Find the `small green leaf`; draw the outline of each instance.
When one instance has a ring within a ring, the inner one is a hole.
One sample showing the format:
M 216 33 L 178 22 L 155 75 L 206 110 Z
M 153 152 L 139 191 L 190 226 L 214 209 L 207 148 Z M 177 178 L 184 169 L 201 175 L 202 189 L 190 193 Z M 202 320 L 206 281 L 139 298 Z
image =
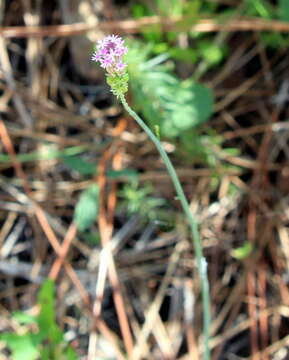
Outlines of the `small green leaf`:
M 122 177 L 126 177 L 128 178 L 135 179 L 138 177 L 138 173 L 136 170 L 127 168 L 128 169 L 118 170 L 108 170 L 106 174 L 106 176 L 110 178 L 115 179 Z
M 217 45 L 208 41 L 203 41 L 199 43 L 199 50 L 201 54 L 207 62 L 211 65 L 215 65 L 219 63 L 223 59 L 224 55 L 224 49 Z
M 169 51 L 170 54 L 174 59 L 182 61 L 188 63 L 195 63 L 197 59 L 197 54 L 195 50 L 188 48 L 189 49 L 185 49 L 177 47 L 171 47 Z
M 96 171 L 96 166 L 93 164 L 85 160 L 78 156 L 63 156 L 62 159 L 65 165 L 69 167 L 69 168 L 78 172 L 82 175 L 95 175 Z
M 91 226 L 96 219 L 98 213 L 99 197 L 99 190 L 98 185 L 94 184 L 84 191 L 83 191 L 77 204 L 75 210 L 74 216 L 74 220 L 77 226 L 78 230 L 82 232 L 91 227 Z
M 36 322 L 37 321 L 36 317 L 27 314 L 23 312 L 14 312 L 12 316 L 19 324 L 24 324 L 22 325 L 28 324 L 32 324 Z
M 155 125 L 154 130 L 155 130 L 155 134 L 159 140 L 160 138 L 160 129 L 159 125 Z
M 231 256 L 237 259 L 241 260 L 247 258 L 251 253 L 253 249 L 253 247 L 251 243 L 249 242 L 245 242 L 243 246 L 235 249 L 231 251 Z
M 67 343 L 63 341 L 63 333 L 56 323 L 55 304 L 55 289 L 54 282 L 50 279 L 45 281 L 40 290 L 38 296 L 38 303 L 40 306 L 40 313 L 36 318 L 32 317 L 20 312 L 16 312 L 13 316 L 20 324 L 29 324 L 36 321 L 39 330 L 37 332 L 29 330 L 27 326 L 27 333 L 19 335 L 15 333 L 5 333 L 0 335 L 0 341 L 3 341 L 11 351 L 12 355 L 11 359 L 16 360 L 29 360 L 42 359 L 40 360 L 60 359 L 77 360 L 77 357 L 73 349 Z
M 159 42 L 155 44 L 154 43 L 153 49 L 152 49 L 155 54 L 162 54 L 167 52 L 169 47 L 168 48 L 168 43 L 164 42 Z
M 231 156 L 236 156 L 240 155 L 240 149 L 236 148 L 224 148 L 223 151 L 224 154 Z

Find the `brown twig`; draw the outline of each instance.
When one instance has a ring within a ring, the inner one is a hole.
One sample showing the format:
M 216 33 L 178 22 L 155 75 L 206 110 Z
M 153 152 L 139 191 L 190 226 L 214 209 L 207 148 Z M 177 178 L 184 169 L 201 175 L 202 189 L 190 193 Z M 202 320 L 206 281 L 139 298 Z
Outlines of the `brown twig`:
M 50 271 L 49 276 L 51 278 L 54 280 L 56 279 L 58 275 L 61 268 L 65 261 L 65 257 L 67 256 L 70 246 L 73 240 L 76 235 L 77 231 L 76 225 L 73 222 L 69 227 L 66 234 L 61 247 L 59 250 L 60 253 L 58 257 L 54 262 Z
M 0 137 L 6 150 L 10 157 L 14 168 L 18 177 L 22 180 L 24 191 L 25 191 L 33 206 L 35 214 L 39 222 L 51 245 L 57 254 L 61 257 L 61 247 L 57 238 L 55 234 L 47 220 L 46 216 L 42 208 L 37 204 L 36 204 L 32 198 L 32 193 L 29 185 L 27 179 L 26 175 L 21 165 L 17 160 L 16 153 L 5 125 L 2 119 L 0 119 Z M 89 297 L 86 291 L 83 287 L 71 265 L 65 262 L 64 266 L 67 273 L 78 289 L 83 300 L 86 305 L 90 304 L 89 303 Z
M 216 20 L 210 19 L 203 19 L 195 22 L 195 19 L 181 16 L 173 16 L 168 18 L 157 16 L 150 17 L 145 17 L 136 20 L 108 21 L 95 25 L 91 25 L 84 23 L 65 24 L 61 25 L 39 26 L 24 26 L 0 27 L 0 36 L 7 38 L 47 37 L 69 37 L 84 34 L 91 31 L 100 30 L 110 32 L 117 29 L 119 33 L 124 33 L 134 34 L 148 30 L 152 26 L 159 25 L 165 31 L 169 31 L 173 29 L 177 31 L 215 32 L 225 30 L 229 32 L 260 31 L 289 32 L 289 23 L 276 20 L 268 20 L 257 18 L 249 18 L 235 19 L 222 24 Z
M 100 191 L 100 207 L 98 221 L 102 244 L 102 246 L 107 248 L 108 260 L 108 272 L 109 278 L 113 291 L 113 297 L 119 322 L 126 350 L 129 356 L 131 356 L 133 347 L 133 340 L 127 316 L 126 314 L 124 302 L 122 297 L 120 285 L 114 261 L 109 244 L 113 229 L 113 224 L 112 222 L 114 209 L 116 203 L 115 192 L 116 188 L 113 188 L 109 198 L 108 208 L 109 214 L 105 208 L 105 188 L 106 182 L 105 171 L 107 162 L 111 156 L 113 148 L 109 148 L 104 154 L 99 164 L 98 168 L 99 170 L 97 180 Z M 114 165 L 119 164 L 118 156 L 114 161 Z
M 255 270 L 252 269 L 251 271 L 248 271 L 247 278 L 248 305 L 248 313 L 251 321 L 250 326 L 251 351 L 252 360 L 260 360 L 259 354 L 258 337 L 257 309 L 255 300 L 256 296 L 256 275 Z M 247 227 L 248 225 L 247 233 L 248 239 L 251 244 L 254 244 L 256 240 L 256 218 L 257 214 L 256 207 L 251 207 L 248 216 Z

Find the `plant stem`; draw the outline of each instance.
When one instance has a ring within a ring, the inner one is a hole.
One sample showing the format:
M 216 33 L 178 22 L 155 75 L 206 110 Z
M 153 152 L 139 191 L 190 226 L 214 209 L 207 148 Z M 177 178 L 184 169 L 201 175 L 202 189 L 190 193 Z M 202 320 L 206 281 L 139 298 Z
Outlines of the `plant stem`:
M 203 360 L 210 360 L 209 337 L 210 317 L 211 319 L 210 310 L 210 303 L 209 286 L 207 272 L 207 262 L 203 256 L 201 242 L 198 229 L 198 225 L 196 221 L 193 217 L 187 200 L 176 172 L 167 154 L 163 148 L 159 140 L 151 130 L 145 123 L 130 107 L 125 99 L 124 95 L 120 95 L 120 99 L 125 109 L 135 120 L 143 130 L 144 130 L 155 145 L 159 152 L 167 168 L 169 174 L 175 187 L 176 192 L 188 221 L 191 228 L 192 237 L 197 261 L 197 265 L 201 284 L 202 301 L 203 311 L 203 325 L 204 347 L 204 355 Z

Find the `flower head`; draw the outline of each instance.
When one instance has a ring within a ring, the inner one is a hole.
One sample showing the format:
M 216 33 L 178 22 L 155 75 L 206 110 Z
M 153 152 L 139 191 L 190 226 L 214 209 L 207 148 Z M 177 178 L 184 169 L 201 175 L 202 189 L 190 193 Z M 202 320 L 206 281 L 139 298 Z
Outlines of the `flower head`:
M 128 50 L 124 43 L 123 39 L 116 35 L 110 35 L 99 41 L 96 46 L 96 50 L 91 57 L 92 61 L 99 62 L 101 67 L 102 67 L 107 71 L 109 75 L 114 76 L 119 76 L 125 74 L 126 65 L 123 61 L 123 57 L 127 52 Z

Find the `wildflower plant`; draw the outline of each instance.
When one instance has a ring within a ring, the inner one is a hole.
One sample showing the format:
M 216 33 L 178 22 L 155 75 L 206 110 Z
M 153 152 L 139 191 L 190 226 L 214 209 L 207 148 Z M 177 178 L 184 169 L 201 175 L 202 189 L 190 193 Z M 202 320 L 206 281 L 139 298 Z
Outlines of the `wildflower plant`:
M 128 82 L 129 78 L 128 74 L 126 70 L 127 65 L 128 64 L 124 63 L 123 56 L 127 53 L 128 49 L 124 44 L 124 40 L 116 35 L 110 35 L 101 40 L 97 43 L 96 50 L 91 57 L 92 61 L 99 62 L 101 67 L 105 69 L 107 73 L 107 81 L 110 86 L 113 93 L 115 95 L 119 98 L 121 94 L 125 94 L 128 89 Z
M 128 83 L 129 77 L 127 71 L 127 65 L 123 59 L 124 55 L 128 52 L 128 48 L 126 47 L 123 39 L 116 35 L 109 35 L 97 43 L 96 50 L 92 56 L 92 60 L 101 64 L 99 65 L 107 71 L 107 81 L 110 86 L 113 93 L 121 102 L 125 109 L 135 120 L 148 136 L 155 145 L 166 166 L 168 172 L 172 180 L 179 200 L 191 229 L 192 237 L 196 256 L 197 264 L 201 285 L 203 312 L 204 355 L 203 360 L 210 360 L 209 340 L 210 316 L 210 307 L 209 286 L 207 274 L 207 263 L 203 255 L 201 242 L 197 223 L 192 214 L 187 200 L 176 172 L 172 164 L 159 139 L 139 116 L 129 106 L 124 96 L 128 89 Z

